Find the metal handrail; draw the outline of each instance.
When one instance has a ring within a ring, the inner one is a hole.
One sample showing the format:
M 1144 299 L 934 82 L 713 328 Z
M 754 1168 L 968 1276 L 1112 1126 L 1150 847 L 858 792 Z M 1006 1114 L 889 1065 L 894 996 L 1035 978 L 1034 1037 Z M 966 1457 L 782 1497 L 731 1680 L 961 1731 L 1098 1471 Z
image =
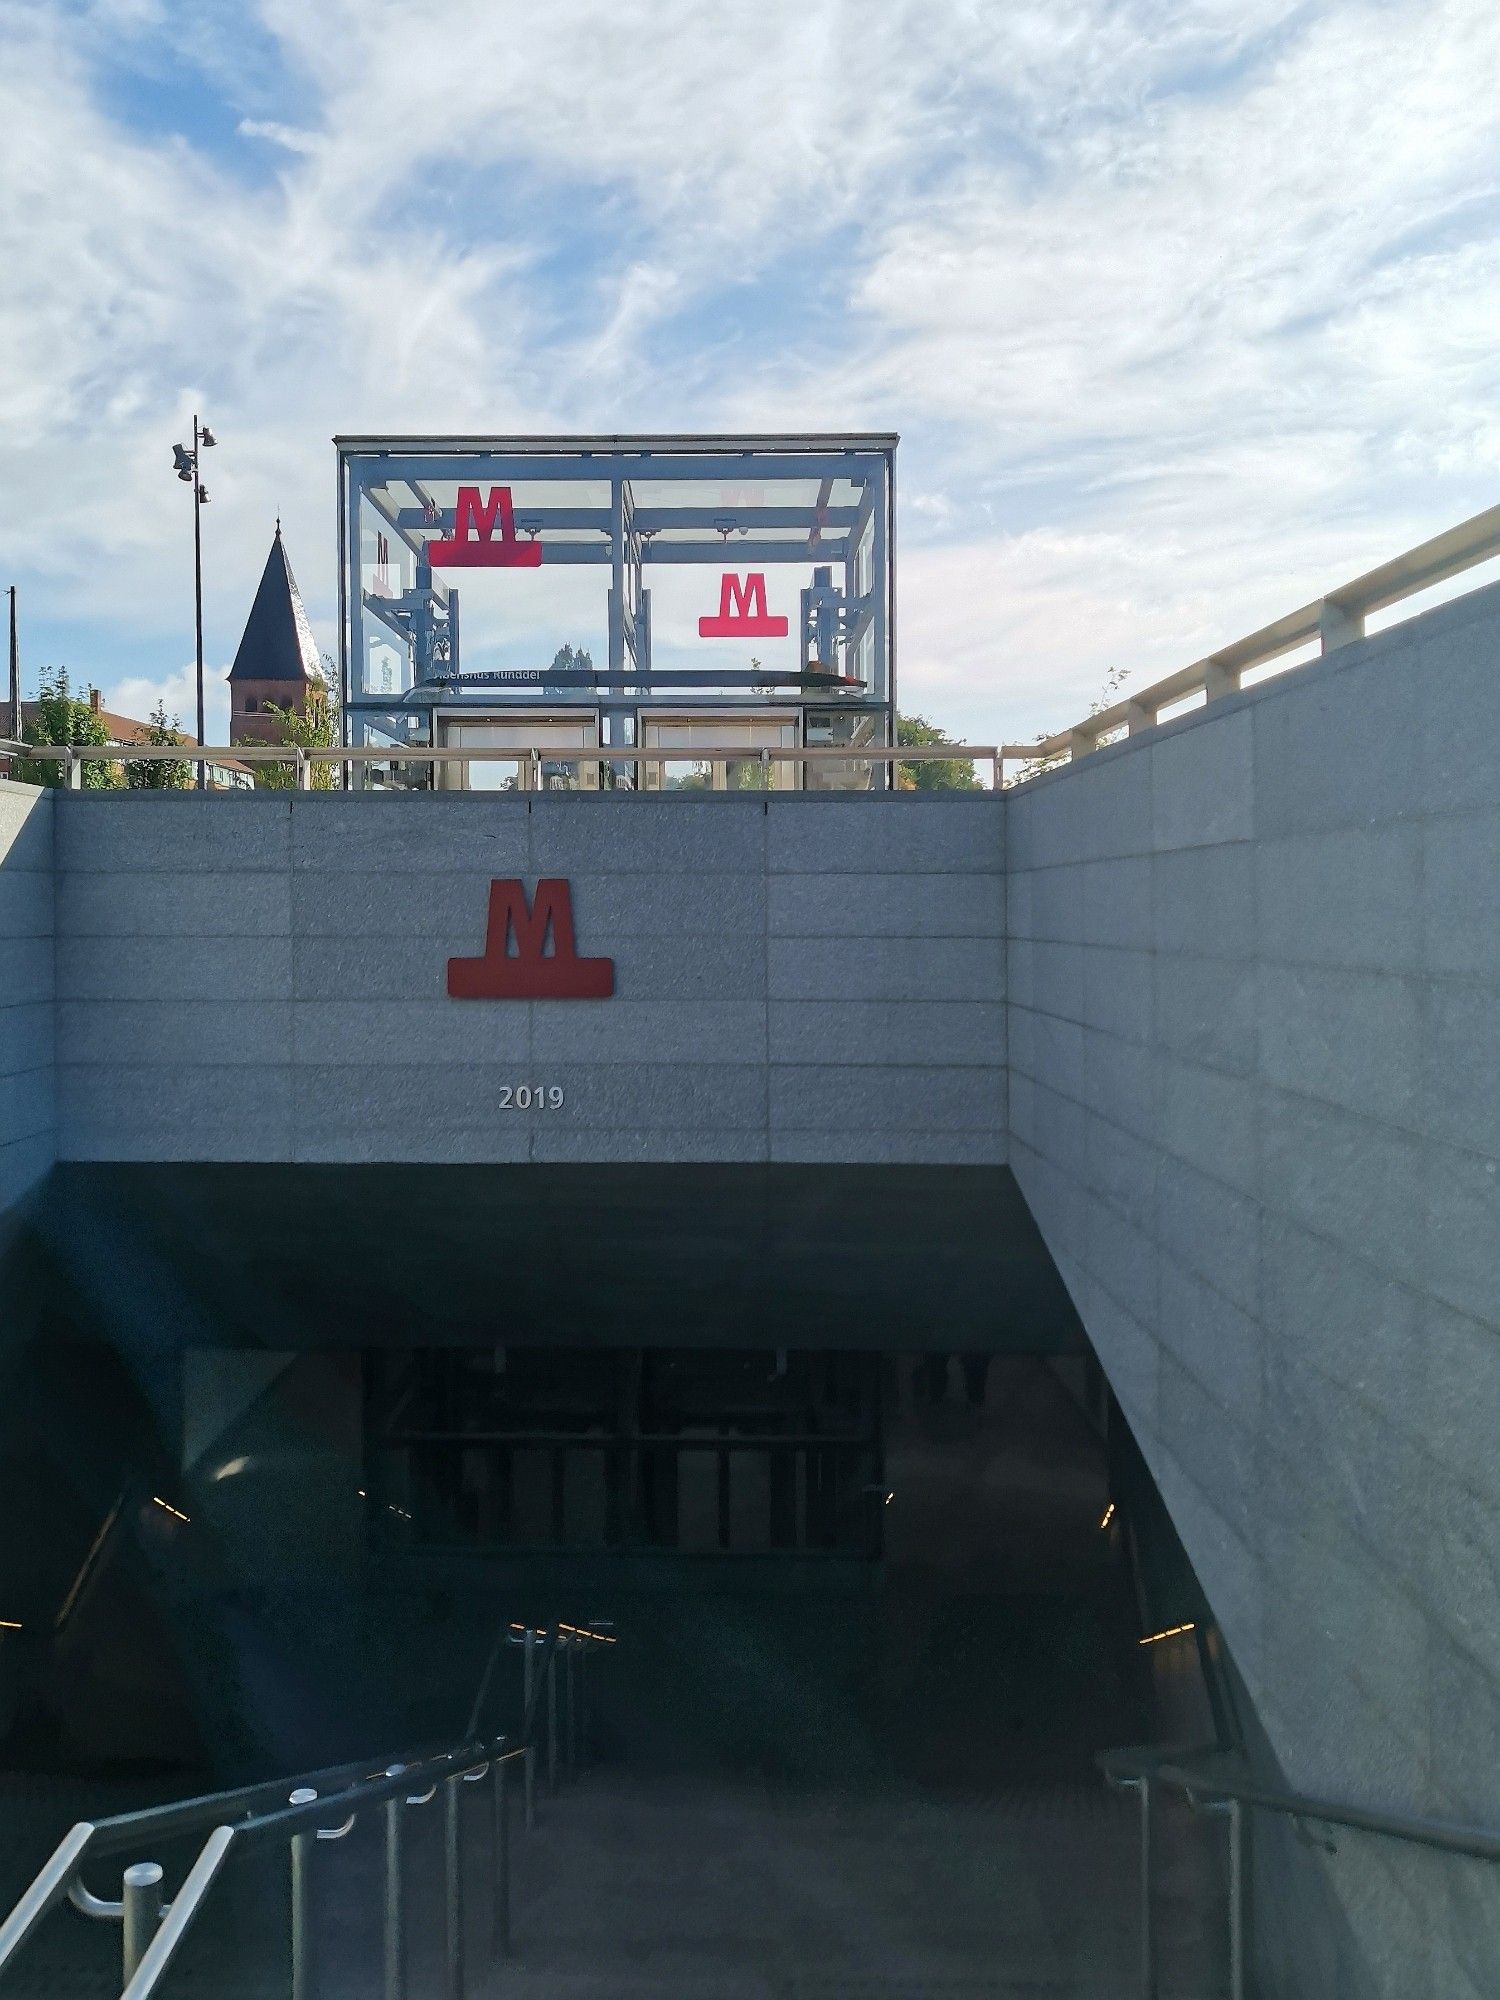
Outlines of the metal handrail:
M 136 1846 L 144 1840 L 171 1841 L 202 1829 L 227 1825 L 244 1837 L 276 1818 L 257 1809 L 261 1801 L 305 1788 L 316 1790 L 311 1780 L 344 1779 L 350 1771 L 369 1770 L 370 1759 L 328 1767 L 291 1779 L 280 1779 L 74 1825 L 0 1926 L 0 1974 L 4 1973 L 44 1915 L 69 1896 L 86 1863 Z M 440 1776 L 457 1752 L 448 1752 L 403 1766 L 406 1775 L 391 1790 L 409 1786 L 417 1776 L 435 1768 Z M 345 1784 L 313 1813 L 311 1807 L 289 1809 L 292 1816 L 317 1817 L 361 1789 Z M 79 1899 L 88 1914 L 117 1914 L 117 1910 L 85 1891 Z
M 194 766 L 236 764 L 293 764 L 297 789 L 310 789 L 312 768 L 319 764 L 352 768 L 371 763 L 417 764 L 435 768 L 476 763 L 512 764 L 534 770 L 544 763 L 565 762 L 607 765 L 729 761 L 770 764 L 869 763 L 890 766 L 931 762 L 969 762 L 989 765 L 994 786 L 1000 784 L 1004 760 L 1036 756 L 1036 747 L 953 744 L 926 746 L 816 745 L 736 748 L 719 743 L 662 747 L 570 746 L 564 756 L 555 745 L 445 746 L 123 745 L 31 745 L 0 737 L 0 755 L 63 763 L 68 788 L 76 788 L 83 763 L 178 762 Z
M 1411 1815 L 1355 1806 L 1310 1795 L 1267 1788 L 1213 1769 L 1196 1768 L 1179 1754 L 1148 1766 L 1132 1751 L 1106 1753 L 1098 1760 L 1107 1777 L 1137 1778 L 1144 1775 L 1187 1794 L 1210 1794 L 1214 1800 L 1229 1800 L 1296 1819 L 1349 1828 L 1488 1861 L 1500 1862 L 1500 1832 Z
M 1029 743 L 989 745 L 765 747 L 745 752 L 738 761 L 785 762 L 862 761 L 886 764 L 951 761 L 989 763 L 994 790 L 1001 789 L 1005 763 L 1026 765 L 1076 759 L 1100 747 L 1101 738 L 1122 730 L 1132 735 L 1157 726 L 1161 712 L 1203 695 L 1209 703 L 1240 691 L 1242 676 L 1318 640 L 1325 655 L 1364 637 L 1366 618 L 1500 556 L 1500 506 L 1491 507 L 1243 637 L 1062 730 Z M 558 761 L 558 746 L 463 747 L 329 747 L 153 745 L 45 746 L 0 739 L 0 756 L 64 759 L 70 784 L 80 761 L 181 761 L 197 764 L 295 762 L 298 788 L 307 789 L 313 764 L 336 763 L 350 769 L 363 762 L 452 763 L 513 762 L 536 770 L 543 761 Z M 661 748 L 596 746 L 571 751 L 567 761 L 600 763 L 722 761 L 734 753 L 721 744 Z
M 1137 1792 L 1140 1800 L 1140 1912 L 1141 1992 L 1144 2000 L 1157 2000 L 1157 1947 L 1152 1902 L 1156 1794 L 1158 1786 L 1182 1793 L 1194 1810 L 1222 1813 L 1228 1820 L 1230 2000 L 1245 2000 L 1248 1969 L 1248 1937 L 1245 1820 L 1248 1811 L 1268 1812 L 1295 1822 L 1340 1827 L 1492 1863 L 1500 1861 L 1500 1831 L 1452 1824 L 1420 1815 L 1395 1813 L 1259 1785 L 1225 1767 L 1218 1750 L 1129 1747 L 1100 1754 L 1096 1761 L 1108 1784 Z
M 1304 645 L 1319 641 L 1324 655 L 1364 638 L 1366 618 L 1500 555 L 1500 505 L 1485 510 L 1252 633 L 1213 652 L 1189 666 L 1019 751 L 1007 745 L 1002 755 L 1036 761 L 1078 757 L 1098 748 L 1100 737 L 1122 729 L 1133 735 L 1156 725 L 1161 711 L 1203 694 L 1210 703 L 1239 691 L 1243 674 L 1273 662 Z
M 470 1734 L 448 1748 L 395 1758 L 349 1760 L 289 1779 L 282 1778 L 78 1824 L 69 1830 L 0 1927 L 0 1980 L 48 1913 L 65 1901 L 86 1917 L 122 1922 L 122 2000 L 147 2000 L 164 1977 L 231 1852 L 259 1842 L 289 1845 L 292 1876 L 293 2000 L 311 2000 L 313 1985 L 311 1896 L 312 1856 L 317 1843 L 343 1839 L 368 1810 L 384 1806 L 386 1833 L 385 1995 L 398 2000 L 405 1994 L 404 1813 L 443 1793 L 446 1894 L 446 2000 L 462 2000 L 465 1987 L 461 1786 L 491 1780 L 495 1869 L 492 1944 L 497 1952 L 510 1948 L 510 1889 L 506 1768 L 519 1759 L 524 1765 L 526 1827 L 534 1825 L 535 1721 L 544 1686 L 547 1695 L 549 1776 L 555 1789 L 558 1745 L 557 1657 L 567 1658 L 568 1765 L 576 1770 L 577 1740 L 574 1662 L 598 1636 L 584 1628 L 554 1625 L 549 1634 L 525 1626 L 526 1694 L 519 1742 L 506 1735 L 483 1739 Z M 89 1862 L 154 1841 L 176 1840 L 206 1830 L 207 1834 L 174 1899 L 163 1905 L 158 1892 L 162 1871 L 156 1862 L 136 1862 L 125 1869 L 119 1902 L 93 1895 L 81 1875 Z M 517 1628 L 505 1626 L 487 1661 L 470 1717 L 481 1713 L 501 1649 Z

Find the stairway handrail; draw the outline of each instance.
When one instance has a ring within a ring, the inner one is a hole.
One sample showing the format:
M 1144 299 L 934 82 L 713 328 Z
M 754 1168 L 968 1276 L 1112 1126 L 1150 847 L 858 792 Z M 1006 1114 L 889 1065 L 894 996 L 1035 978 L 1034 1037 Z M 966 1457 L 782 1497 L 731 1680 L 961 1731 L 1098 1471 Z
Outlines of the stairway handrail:
M 204 1828 L 228 1827 L 239 1837 L 258 1832 L 287 1813 L 316 1821 L 357 1795 L 368 1806 L 429 1778 L 454 1774 L 450 1768 L 463 1751 L 451 1750 L 387 1763 L 373 1770 L 376 1760 L 368 1758 L 194 1798 L 73 1825 L 0 1926 L 0 1975 L 5 1971 L 43 1917 L 67 1898 L 86 1863 L 130 1848 L 145 1838 L 178 1839 Z M 305 1807 L 286 1808 L 290 1793 L 301 1789 L 322 1790 L 315 1780 L 346 1779 L 340 1789 Z M 369 1772 L 368 1779 L 348 1785 L 347 1774 L 358 1771 Z M 260 1810 L 262 1801 L 280 1800 L 279 1812 Z M 476 1754 L 464 1769 L 484 1760 Z
M 1261 1785 L 1207 1763 L 1210 1754 L 1132 1747 L 1101 1753 L 1096 1761 L 1108 1781 L 1133 1785 L 1145 1779 L 1168 1786 L 1195 1801 L 1236 1803 L 1295 1819 L 1349 1828 L 1487 1861 L 1500 1862 L 1500 1831 L 1458 1824 L 1416 1814 L 1397 1813 Z
M 1231 2000 L 1247 2000 L 1249 1977 L 1247 1893 L 1246 1816 L 1253 1811 L 1269 1811 L 1298 1823 L 1343 1827 L 1489 1862 L 1500 1861 L 1500 1834 L 1489 1829 L 1459 1826 L 1420 1815 L 1395 1813 L 1260 1785 L 1224 1764 L 1223 1750 L 1146 1747 L 1136 1746 L 1101 1753 L 1095 1761 L 1110 1785 L 1138 1793 L 1140 1813 L 1139 1918 L 1141 1994 L 1144 2000 L 1155 2000 L 1158 1992 L 1156 1932 L 1153 1905 L 1156 1797 L 1161 1787 L 1183 1793 L 1194 1810 L 1223 1814 L 1228 1824 L 1229 1897 L 1228 1902 L 1229 1986 Z
M 187 1799 L 76 1823 L 64 1836 L 0 1925 L 0 1980 L 48 1913 L 68 1900 L 86 1916 L 122 1920 L 131 1932 L 130 1869 L 120 1903 L 97 1897 L 82 1882 L 85 1865 L 144 1843 L 207 1834 L 174 1900 L 148 1921 L 149 1941 L 122 1988 L 122 2000 L 143 2000 L 156 1989 L 231 1850 L 267 1837 L 291 1844 L 295 1858 L 298 1842 L 341 1839 L 362 1812 L 401 1798 L 414 1807 L 432 1798 L 438 1790 L 481 1780 L 493 1769 L 497 1786 L 512 1760 L 525 1760 L 527 1821 L 530 1825 L 534 1725 L 551 1658 L 562 1648 L 599 1638 L 587 1628 L 550 1626 L 537 1650 L 538 1665 L 518 1730 L 480 1738 L 472 1727 L 486 1701 L 501 1650 L 516 1627 L 507 1619 L 487 1659 L 464 1736 L 439 1749 L 404 1750 L 394 1755 L 367 1756 Z

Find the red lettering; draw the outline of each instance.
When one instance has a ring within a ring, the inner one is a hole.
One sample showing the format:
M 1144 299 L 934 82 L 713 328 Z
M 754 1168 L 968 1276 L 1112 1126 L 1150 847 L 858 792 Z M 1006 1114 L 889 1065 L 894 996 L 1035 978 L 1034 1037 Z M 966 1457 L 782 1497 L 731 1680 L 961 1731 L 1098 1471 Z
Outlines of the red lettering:
M 432 539 L 426 546 L 427 561 L 435 567 L 536 567 L 542 563 L 543 549 L 539 540 L 522 541 L 517 537 L 511 487 L 503 486 L 490 487 L 487 499 L 481 500 L 479 487 L 469 486 L 458 488 L 453 537 Z M 495 533 L 498 518 L 499 534 Z
M 768 614 L 764 573 L 749 573 L 742 579 L 736 573 L 726 573 L 721 576 L 720 603 L 717 616 L 702 616 L 699 621 L 699 636 L 707 638 L 736 637 L 786 637 L 789 630 L 789 619 Z
M 469 999 L 553 999 L 610 997 L 614 989 L 614 963 L 609 957 L 579 958 L 575 942 L 570 884 L 563 879 L 545 878 L 537 881 L 535 896 L 529 903 L 521 880 L 499 878 L 491 882 L 484 954 L 474 958 L 450 958 L 447 967 L 447 989 L 450 997 Z M 550 955 L 545 951 L 549 931 L 553 947 Z

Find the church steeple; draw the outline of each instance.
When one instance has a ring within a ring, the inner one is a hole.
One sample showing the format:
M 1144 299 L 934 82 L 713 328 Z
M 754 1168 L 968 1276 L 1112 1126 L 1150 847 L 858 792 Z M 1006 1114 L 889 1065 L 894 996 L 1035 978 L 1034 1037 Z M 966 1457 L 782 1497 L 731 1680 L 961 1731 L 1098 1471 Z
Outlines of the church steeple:
M 274 537 L 229 676 L 232 740 L 278 741 L 279 729 L 274 718 L 265 713 L 267 703 L 304 710 L 310 686 L 321 677 L 319 657 L 306 614 L 286 553 L 278 514 Z

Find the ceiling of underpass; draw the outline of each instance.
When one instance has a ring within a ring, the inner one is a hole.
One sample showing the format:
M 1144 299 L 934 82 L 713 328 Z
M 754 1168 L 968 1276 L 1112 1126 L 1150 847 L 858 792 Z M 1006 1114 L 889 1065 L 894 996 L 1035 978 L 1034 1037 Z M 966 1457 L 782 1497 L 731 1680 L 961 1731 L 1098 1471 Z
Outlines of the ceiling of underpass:
M 46 1274 L 47 1318 L 57 1333 L 135 1347 L 525 1344 L 529 1343 L 1070 1352 L 1082 1344 L 1074 1309 L 1008 1168 L 750 1165 L 540 1166 L 72 1164 L 57 1167 L 33 1204 L 30 1266 Z

